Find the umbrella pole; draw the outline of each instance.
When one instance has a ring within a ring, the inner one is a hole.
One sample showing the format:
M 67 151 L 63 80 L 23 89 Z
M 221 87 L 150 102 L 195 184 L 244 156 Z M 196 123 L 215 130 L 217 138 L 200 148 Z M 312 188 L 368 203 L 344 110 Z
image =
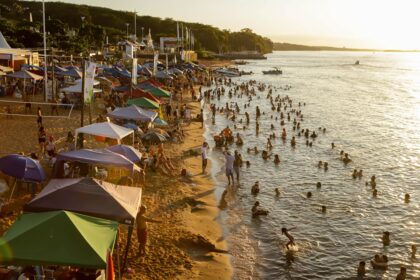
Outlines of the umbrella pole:
M 8 202 L 9 204 L 11 200 L 15 190 L 18 179 L 16 177 L 16 179 L 13 185 L 11 193 L 9 198 Z
M 120 230 L 118 230 L 117 243 L 117 258 L 118 274 L 118 279 L 121 280 L 121 275 L 120 258 L 120 245 L 118 241 L 119 240 Z
M 127 241 L 125 249 L 123 262 L 122 265 L 122 275 L 123 275 L 126 265 L 127 258 L 128 256 L 128 252 L 131 242 L 132 235 L 134 227 L 133 226 L 129 226 L 127 237 Z

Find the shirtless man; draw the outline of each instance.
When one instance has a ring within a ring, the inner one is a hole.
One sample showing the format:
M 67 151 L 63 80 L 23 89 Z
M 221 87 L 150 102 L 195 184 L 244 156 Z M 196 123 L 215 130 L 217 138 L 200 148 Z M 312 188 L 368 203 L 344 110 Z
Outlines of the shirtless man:
M 145 251 L 147 240 L 147 224 L 148 222 L 155 223 L 161 223 L 161 221 L 155 220 L 148 218 L 145 215 L 147 207 L 143 205 L 142 204 L 136 218 L 137 230 L 137 235 L 139 244 L 139 248 L 138 255 L 142 256 L 146 254 L 146 249 Z

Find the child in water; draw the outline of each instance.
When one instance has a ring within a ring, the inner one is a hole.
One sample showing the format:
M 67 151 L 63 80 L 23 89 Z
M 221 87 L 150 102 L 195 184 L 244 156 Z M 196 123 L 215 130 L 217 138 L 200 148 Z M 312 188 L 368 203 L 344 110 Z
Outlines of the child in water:
M 289 240 L 289 241 L 286 245 L 286 247 L 289 251 L 289 245 L 293 245 L 293 246 L 295 245 L 293 236 L 290 235 L 289 231 L 294 229 L 296 228 L 292 228 L 288 229 L 284 227 L 282 229 L 282 235 L 286 235 L 286 236 Z

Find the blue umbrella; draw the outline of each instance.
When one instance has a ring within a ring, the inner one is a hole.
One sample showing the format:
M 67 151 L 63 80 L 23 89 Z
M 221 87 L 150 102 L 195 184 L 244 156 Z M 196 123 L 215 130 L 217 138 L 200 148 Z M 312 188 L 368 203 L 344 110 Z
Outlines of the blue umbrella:
M 154 121 L 153 121 L 156 125 L 163 126 L 167 126 L 168 124 L 167 122 L 159 117 L 156 117 Z
M 107 149 L 113 152 L 124 156 L 133 162 L 135 162 L 136 163 L 141 161 L 142 155 L 139 151 L 137 151 L 134 147 L 125 145 L 117 145 L 109 147 Z
M 42 167 L 38 161 L 31 158 L 16 154 L 12 154 L 7 156 L 0 158 L 0 171 L 8 175 L 27 182 L 41 182 L 45 180 L 46 176 L 44 171 Z

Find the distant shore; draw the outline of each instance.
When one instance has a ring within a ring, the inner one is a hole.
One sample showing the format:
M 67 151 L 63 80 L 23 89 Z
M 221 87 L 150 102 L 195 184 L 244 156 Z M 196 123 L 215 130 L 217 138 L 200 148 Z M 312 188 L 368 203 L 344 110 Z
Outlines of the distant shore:
M 420 52 L 420 50 L 391 50 L 375 49 L 355 48 L 351 48 L 341 47 L 343 48 L 324 46 L 312 46 L 295 44 L 287 43 L 274 43 L 273 51 L 338 51 L 361 52 Z

